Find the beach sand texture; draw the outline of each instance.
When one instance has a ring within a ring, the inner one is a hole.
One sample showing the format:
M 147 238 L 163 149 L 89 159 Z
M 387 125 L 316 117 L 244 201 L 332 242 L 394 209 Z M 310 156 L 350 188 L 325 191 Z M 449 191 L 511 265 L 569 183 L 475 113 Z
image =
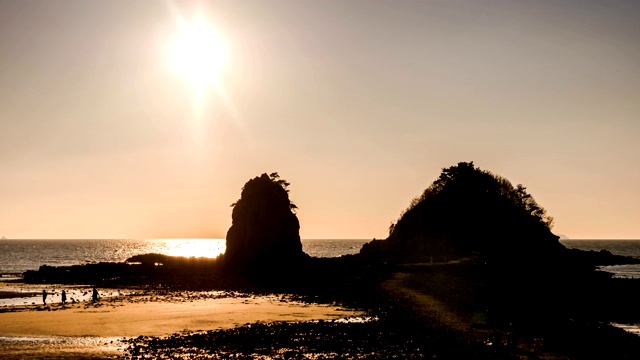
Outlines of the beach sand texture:
M 291 301 L 283 301 L 276 297 L 252 297 L 250 298 L 227 298 L 200 300 L 178 303 L 173 302 L 117 303 L 113 305 L 80 306 L 54 311 L 25 311 L 0 313 L 0 336 L 20 337 L 81 336 L 110 337 L 160 336 L 186 331 L 225 329 L 248 323 L 282 321 L 302 321 L 316 319 L 333 319 L 362 315 L 362 313 L 338 308 L 334 306 L 313 304 Z

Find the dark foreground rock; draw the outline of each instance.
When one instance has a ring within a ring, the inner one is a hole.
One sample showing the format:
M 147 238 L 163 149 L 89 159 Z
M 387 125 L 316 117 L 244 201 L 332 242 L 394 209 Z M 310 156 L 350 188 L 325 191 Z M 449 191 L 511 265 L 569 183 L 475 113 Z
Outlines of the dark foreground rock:
M 250 324 L 231 330 L 210 331 L 202 334 L 182 335 L 174 335 L 167 338 L 138 338 L 131 341 L 124 359 L 182 359 L 187 358 L 210 359 L 305 359 L 414 359 L 433 358 L 435 348 L 418 334 L 408 334 L 407 329 L 393 329 L 379 322 L 365 323 L 305 322 L 296 323 Z
M 509 350 L 487 347 L 481 344 L 471 344 L 464 339 L 437 332 L 412 319 L 408 314 L 402 315 L 394 312 L 393 316 L 362 322 L 336 321 L 316 321 L 293 323 L 247 324 L 235 329 L 183 335 L 179 334 L 161 338 L 141 337 L 130 340 L 123 359 L 183 359 L 187 358 L 210 359 L 499 359 L 518 359 L 519 357 L 509 354 Z
M 220 272 L 220 263 L 216 259 L 187 257 L 175 257 L 158 254 L 146 254 L 132 257 L 124 262 L 105 262 L 68 266 L 55 267 L 43 265 L 36 271 L 31 270 L 23 273 L 23 282 L 34 284 L 42 283 L 53 284 L 65 284 L 108 285 L 112 286 L 125 285 L 156 285 L 170 283 L 173 279 L 188 285 L 194 285 L 200 282 L 208 282 L 215 283 L 214 275 Z
M 441 313 L 431 312 L 425 317 L 421 311 L 410 306 L 401 297 L 384 295 L 378 289 L 371 288 L 369 293 L 360 298 L 368 307 L 371 317 L 362 319 L 330 321 L 313 321 L 293 323 L 262 323 L 246 324 L 234 329 L 185 334 L 176 334 L 166 337 L 140 337 L 125 341 L 128 345 L 122 359 L 387 359 L 634 359 L 640 348 L 640 338 L 596 321 L 554 319 L 552 322 L 540 323 L 541 327 L 516 324 L 503 328 L 489 325 L 484 329 L 478 330 L 472 327 L 453 329 L 434 319 L 443 317 Z M 456 289 L 439 286 L 435 294 L 441 299 L 457 299 Z M 422 281 L 429 283 L 435 280 L 432 274 L 425 277 L 421 274 Z
M 389 282 L 394 287 L 388 287 L 396 299 L 404 299 L 411 308 L 410 312 L 425 319 L 430 326 L 450 329 L 449 334 L 462 334 L 468 338 L 492 343 L 514 347 L 531 352 L 524 359 L 635 359 L 640 352 L 640 337 L 609 325 L 610 322 L 627 323 L 639 323 L 640 313 L 635 304 L 640 292 L 640 280 L 622 279 L 612 279 L 596 274 L 590 279 L 582 278 L 582 282 L 571 279 L 559 279 L 551 284 L 519 283 L 515 277 L 501 279 L 497 277 L 488 282 L 484 272 L 488 270 L 485 265 L 471 262 L 453 262 L 448 264 L 418 264 L 402 266 Z

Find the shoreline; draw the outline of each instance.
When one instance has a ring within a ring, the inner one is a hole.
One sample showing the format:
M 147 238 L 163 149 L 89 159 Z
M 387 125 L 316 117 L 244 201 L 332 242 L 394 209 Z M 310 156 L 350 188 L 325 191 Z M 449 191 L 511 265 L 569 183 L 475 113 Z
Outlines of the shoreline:
M 365 316 L 365 312 L 328 304 L 307 303 L 286 295 L 256 295 L 232 292 L 214 291 L 174 291 L 170 292 L 150 291 L 131 291 L 129 295 L 104 298 L 95 304 L 86 301 L 63 305 L 58 303 L 43 305 L 29 305 L 4 308 L 5 312 L 0 312 L 0 351 L 5 359 L 17 359 L 28 358 L 105 359 L 123 355 L 126 340 L 141 337 L 166 337 L 171 335 L 230 329 L 250 324 L 315 321 L 327 321 Z M 1 290 L 6 291 L 12 286 L 3 286 Z
M 593 352 L 616 360 L 640 349 L 640 338 L 591 317 L 571 318 L 565 313 L 548 313 L 532 307 L 513 308 L 515 320 L 512 325 L 507 313 L 497 314 L 480 307 L 482 296 L 499 304 L 507 304 L 512 299 L 520 300 L 510 287 L 487 287 L 482 283 L 478 265 L 474 259 L 442 263 L 409 264 L 383 268 L 351 269 L 342 263 L 316 279 L 317 283 L 290 282 L 279 286 L 257 286 L 239 281 L 235 278 L 196 277 L 180 273 L 171 278 L 163 277 L 162 286 L 127 286 L 113 282 L 117 292 L 131 292 L 103 298 L 99 303 L 82 302 L 69 307 L 57 304 L 25 306 L 14 312 L 0 312 L 0 323 L 12 325 L 0 330 L 0 352 L 10 358 L 21 358 L 20 352 L 51 357 L 75 352 L 73 342 L 85 338 L 95 342 L 83 355 L 68 355 L 74 359 L 85 358 L 87 354 L 101 358 L 110 350 L 123 359 L 138 359 L 141 351 L 149 359 L 175 353 L 185 358 L 207 354 L 204 358 L 221 359 L 230 354 L 273 357 L 283 351 L 295 356 L 306 356 L 305 350 L 322 357 L 357 350 L 356 359 L 366 359 L 399 351 L 409 359 L 422 358 L 426 355 L 484 359 L 511 359 L 526 357 L 545 359 L 585 359 Z M 0 291 L 22 286 L 28 291 L 45 287 L 61 290 L 75 285 L 4 284 Z M 367 314 L 375 320 L 350 323 L 337 322 L 331 320 Z M 336 305 L 337 299 L 367 311 L 347 310 Z M 609 279 L 605 284 L 623 286 L 633 280 Z M 542 288 L 527 294 L 541 299 L 549 295 Z M 256 347 L 252 344 L 256 338 L 274 340 Z M 299 299 L 323 299 L 326 303 L 304 302 Z M 18 341 L 19 336 L 29 338 L 27 343 Z M 238 293 L 224 289 L 244 289 Z
M 586 358 L 580 342 L 590 339 L 587 347 L 616 344 L 618 352 L 626 353 L 630 350 L 640 348 L 629 342 L 623 330 L 602 328 L 599 324 L 577 323 L 568 328 L 576 334 L 564 340 L 567 344 L 559 348 L 546 338 L 537 345 L 539 335 L 516 332 L 513 342 L 502 343 L 509 331 L 501 327 L 473 328 L 471 317 L 438 294 L 415 287 L 415 280 L 432 281 L 436 279 L 410 269 L 400 269 L 373 289 L 367 300 L 368 312 L 345 309 L 335 304 L 318 304 L 299 301 L 295 295 L 254 295 L 246 293 L 202 291 L 139 291 L 127 296 L 108 297 L 95 304 L 86 302 L 65 307 L 58 305 L 25 307 L 15 312 L 0 313 L 0 323 L 10 325 L 0 328 L 0 352 L 7 359 L 37 358 L 90 359 L 152 359 L 164 355 L 224 359 L 229 355 L 274 357 L 284 351 L 292 356 L 311 354 L 332 358 L 333 354 L 349 353 L 358 359 L 387 358 L 399 354 L 408 359 L 418 359 L 429 355 L 453 358 L 499 359 L 533 358 L 553 360 Z M 571 349 L 581 349 L 582 355 L 572 356 Z M 354 317 L 356 321 L 351 322 L 334 320 Z M 637 336 L 629 334 L 637 345 Z
M 64 304 L 56 303 L 45 305 L 30 305 L 14 307 L 7 307 L 5 312 L 0 312 L 0 337 L 40 337 L 73 336 L 117 337 L 150 336 L 162 336 L 185 331 L 198 331 L 228 328 L 252 322 L 327 320 L 365 315 L 363 311 L 348 309 L 331 304 L 321 304 L 304 302 L 285 295 L 256 295 L 232 292 L 208 291 L 196 292 L 166 292 L 140 291 L 101 299 L 96 304 L 86 301 Z

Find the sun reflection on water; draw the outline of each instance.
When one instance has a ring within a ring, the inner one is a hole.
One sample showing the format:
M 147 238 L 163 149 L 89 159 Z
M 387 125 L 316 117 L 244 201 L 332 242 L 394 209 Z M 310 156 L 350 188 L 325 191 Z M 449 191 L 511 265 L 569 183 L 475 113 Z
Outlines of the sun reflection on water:
M 220 239 L 165 239 L 163 240 L 165 248 L 162 253 L 173 256 L 194 257 L 201 257 L 214 258 L 225 252 L 226 248 L 225 240 L 220 241 Z

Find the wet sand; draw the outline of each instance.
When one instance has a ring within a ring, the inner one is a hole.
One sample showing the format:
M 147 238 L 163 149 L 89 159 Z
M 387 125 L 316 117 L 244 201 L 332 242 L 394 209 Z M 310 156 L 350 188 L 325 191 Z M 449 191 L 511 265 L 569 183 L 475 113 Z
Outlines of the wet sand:
M 117 338 L 74 337 L 52 338 L 22 338 L 10 340 L 0 339 L 0 352 L 2 360 L 25 359 L 36 359 L 40 360 L 45 359 L 112 359 L 121 355 L 124 349 L 124 344 Z
M 55 311 L 27 311 L 0 313 L 0 336 L 9 337 L 32 337 L 85 336 L 108 337 L 161 336 L 179 332 L 224 329 L 255 322 L 292 321 L 299 321 L 315 319 L 334 319 L 362 315 L 360 313 L 331 306 L 288 301 L 284 301 L 277 297 L 254 297 L 252 298 L 228 298 L 199 300 L 179 303 L 171 302 L 126 303 L 122 302 L 113 305 L 79 306 L 71 308 L 60 308 Z
M 230 329 L 249 323 L 265 323 L 290 321 L 329 320 L 363 315 L 363 313 L 329 305 L 313 304 L 298 301 L 290 297 L 273 295 L 261 296 L 230 292 L 171 292 L 162 294 L 148 291 L 132 291 L 126 296 L 117 296 L 101 299 L 98 303 L 82 302 L 64 305 L 58 304 L 17 306 L 6 308 L 0 314 L 0 351 L 6 359 L 19 358 L 65 358 L 69 359 L 92 358 L 107 358 L 120 354 L 124 345 L 119 339 L 143 336 L 165 336 L 177 333 L 198 332 L 210 330 Z M 2 290 L 10 293 L 12 286 L 2 286 Z

